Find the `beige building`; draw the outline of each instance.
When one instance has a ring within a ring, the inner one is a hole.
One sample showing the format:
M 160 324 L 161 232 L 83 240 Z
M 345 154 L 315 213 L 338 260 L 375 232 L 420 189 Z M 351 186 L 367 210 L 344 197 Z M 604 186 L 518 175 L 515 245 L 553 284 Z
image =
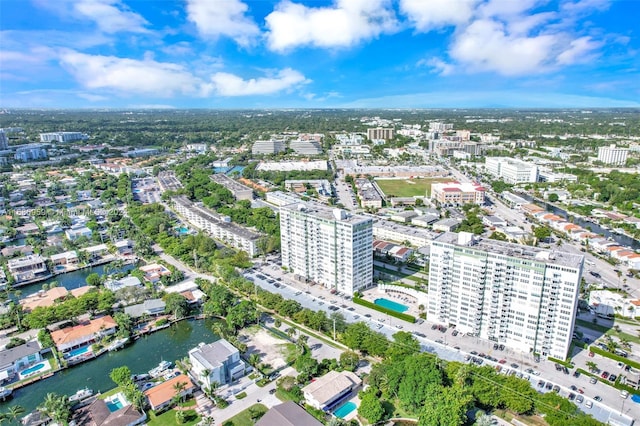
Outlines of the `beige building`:
M 443 205 L 454 205 L 477 204 L 481 205 L 484 204 L 485 196 L 485 188 L 471 183 L 464 183 L 450 182 L 448 183 L 433 183 L 431 186 L 431 199 Z
M 338 372 L 336 371 L 331 371 L 303 388 L 302 389 L 305 399 L 314 408 L 326 411 L 333 409 L 361 386 L 362 380 L 354 373 L 347 371 Z

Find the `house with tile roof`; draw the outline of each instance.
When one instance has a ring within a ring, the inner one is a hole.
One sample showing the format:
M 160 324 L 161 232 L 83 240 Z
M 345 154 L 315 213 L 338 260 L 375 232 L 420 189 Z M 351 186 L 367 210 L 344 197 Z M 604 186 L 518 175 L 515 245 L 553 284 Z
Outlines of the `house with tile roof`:
M 51 332 L 51 336 L 57 349 L 61 352 L 66 352 L 72 349 L 95 343 L 104 336 L 116 333 L 117 324 L 111 316 L 107 315 L 102 317 L 91 320 L 75 326 L 65 328 Z
M 196 388 L 190 378 L 183 374 L 177 376 L 151 388 L 144 392 L 149 402 L 151 409 L 157 412 L 169 408 L 172 403 L 173 398 L 177 396 L 184 397 L 192 394 Z M 184 384 L 184 388 L 179 392 L 175 385 Z

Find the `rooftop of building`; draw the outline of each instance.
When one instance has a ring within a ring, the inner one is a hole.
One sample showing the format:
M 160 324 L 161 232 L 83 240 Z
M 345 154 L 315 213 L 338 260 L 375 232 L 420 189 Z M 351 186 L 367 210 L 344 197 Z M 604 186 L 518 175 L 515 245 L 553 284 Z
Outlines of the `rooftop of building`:
M 218 366 L 228 359 L 228 357 L 239 351 L 225 339 L 221 339 L 209 344 L 201 344 L 196 348 L 192 349 L 189 354 L 199 361 L 201 364 L 209 369 L 212 369 Z
M 506 242 L 475 237 L 471 238 L 469 233 L 463 232 L 459 233 L 445 232 L 433 241 L 464 247 L 468 247 L 490 253 L 534 261 L 570 267 L 575 268 L 579 268 L 584 259 L 584 255 L 573 254 L 556 250 L 552 250 Z
M 338 222 L 350 224 L 356 224 L 368 222 L 371 222 L 372 219 L 368 217 L 360 215 L 353 215 L 344 210 L 336 208 L 331 208 L 321 204 L 313 202 L 300 202 L 281 206 L 280 210 L 300 211 L 312 216 L 318 217 L 323 219 L 334 220 Z
M 265 415 L 261 417 L 256 424 L 256 426 L 321 426 L 322 424 L 293 401 L 287 401 L 269 409 Z
M 228 189 L 232 191 L 252 191 L 252 189 L 247 186 L 240 183 L 231 178 L 226 175 L 221 173 L 217 173 L 210 176 L 211 179 L 215 182 L 226 187 Z
M 316 401 L 322 405 L 329 402 L 346 389 L 352 388 L 358 386 L 362 383 L 361 379 L 354 373 L 347 371 L 338 372 L 336 371 L 331 371 L 326 374 L 318 378 L 313 382 L 303 388 L 303 392 L 312 396 Z

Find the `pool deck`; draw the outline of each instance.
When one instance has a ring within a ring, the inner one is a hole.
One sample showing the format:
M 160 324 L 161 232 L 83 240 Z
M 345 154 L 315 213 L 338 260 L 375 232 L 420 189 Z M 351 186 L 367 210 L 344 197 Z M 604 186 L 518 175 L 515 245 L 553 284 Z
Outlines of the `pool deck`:
M 350 402 L 354 403 L 357 407 L 347 415 L 341 419 L 348 421 L 357 417 L 358 409 L 360 402 L 359 398 L 356 393 L 352 398 L 351 398 L 341 403 L 340 406 L 342 406 L 347 403 Z
M 375 299 L 384 298 L 408 307 L 408 308 L 404 313 L 415 317 L 419 316 L 420 312 L 418 308 L 419 304 L 410 296 L 399 294 L 392 292 L 386 292 L 375 287 L 363 291 L 363 299 L 375 304 Z

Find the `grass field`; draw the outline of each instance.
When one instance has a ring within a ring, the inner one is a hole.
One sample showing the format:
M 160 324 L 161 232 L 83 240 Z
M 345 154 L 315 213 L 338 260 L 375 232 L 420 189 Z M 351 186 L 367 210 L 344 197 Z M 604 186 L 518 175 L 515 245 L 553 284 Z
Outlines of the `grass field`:
M 449 181 L 452 179 L 435 178 L 433 179 L 427 178 L 421 179 L 384 179 L 376 180 L 377 184 L 387 197 L 398 197 L 429 196 L 430 194 L 431 184 L 435 182 Z

